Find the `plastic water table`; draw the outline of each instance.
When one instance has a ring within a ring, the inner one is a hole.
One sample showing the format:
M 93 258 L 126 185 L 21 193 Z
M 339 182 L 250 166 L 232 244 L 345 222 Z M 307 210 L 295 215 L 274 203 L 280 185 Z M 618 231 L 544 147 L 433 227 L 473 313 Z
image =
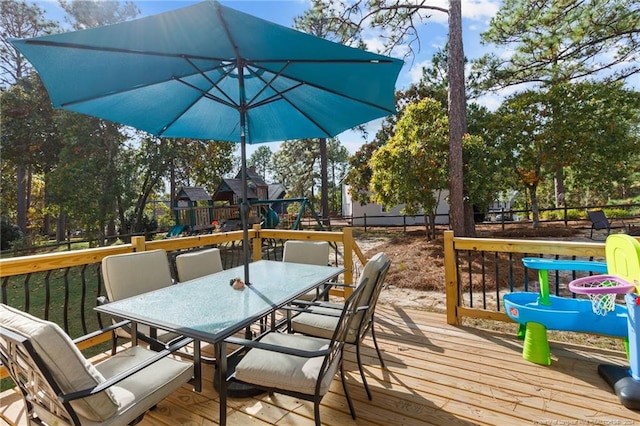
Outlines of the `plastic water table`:
M 524 337 L 523 358 L 531 362 L 543 365 L 550 365 L 551 361 L 550 349 L 547 337 L 547 330 L 557 330 L 604 334 L 617 337 L 627 337 L 627 310 L 625 306 L 616 305 L 613 311 L 604 316 L 594 313 L 591 301 L 586 299 L 578 299 L 551 295 L 549 289 L 548 270 L 589 271 L 603 274 L 607 274 L 607 264 L 603 262 L 597 262 L 535 258 L 524 258 L 523 263 L 528 268 L 538 270 L 539 280 L 539 293 L 531 292 L 515 292 L 504 295 L 503 299 L 506 312 L 509 317 L 520 324 L 519 337 Z

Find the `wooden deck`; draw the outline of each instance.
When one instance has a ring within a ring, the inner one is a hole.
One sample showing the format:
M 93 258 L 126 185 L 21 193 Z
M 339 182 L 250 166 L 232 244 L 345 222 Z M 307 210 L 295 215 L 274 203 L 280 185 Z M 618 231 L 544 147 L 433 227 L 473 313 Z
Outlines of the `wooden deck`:
M 552 342 L 553 361 L 550 367 L 541 366 L 524 361 L 521 356 L 522 343 L 514 335 L 447 325 L 443 314 L 419 311 L 385 305 L 378 307 L 376 332 L 384 353 L 387 369 L 380 369 L 370 338 L 365 341 L 366 369 L 374 401 L 368 401 L 360 381 L 354 351 L 350 347 L 345 359 L 349 386 L 358 416 L 356 421 L 351 420 L 337 375 L 328 395 L 322 401 L 321 414 L 323 425 L 529 425 L 536 424 L 559 425 L 623 425 L 640 424 L 640 412 L 627 410 L 597 372 L 597 364 L 602 363 L 628 365 L 622 352 Z M 140 426 L 195 425 L 204 426 L 218 424 L 217 393 L 212 389 L 212 369 L 205 369 L 204 392 L 195 394 L 187 385 L 165 400 L 141 422 Z M 265 394 L 255 399 L 229 399 L 228 424 L 236 426 L 257 425 L 313 425 L 313 407 L 311 403 L 280 395 L 269 396 Z M 24 419 L 17 422 L 22 403 L 5 392 L 0 405 L 3 419 L 25 425 Z

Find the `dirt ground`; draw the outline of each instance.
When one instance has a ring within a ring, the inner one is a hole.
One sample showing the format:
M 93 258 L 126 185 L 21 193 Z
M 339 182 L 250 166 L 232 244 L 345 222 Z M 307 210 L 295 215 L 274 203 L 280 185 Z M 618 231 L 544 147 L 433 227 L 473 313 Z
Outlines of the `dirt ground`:
M 355 239 L 367 258 L 383 250 L 393 262 L 386 278 L 387 285 L 381 294 L 379 303 L 442 312 L 446 312 L 443 243 L 443 235 L 440 231 L 437 239 L 430 241 L 426 239 L 424 227 L 413 227 L 404 232 L 402 228 L 373 229 L 366 232 L 362 231 L 354 232 Z M 583 224 L 570 224 L 569 228 L 561 224 L 548 224 L 534 230 L 530 224 L 510 224 L 503 229 L 499 224 L 476 225 L 477 237 L 498 238 L 564 239 L 576 241 L 594 241 L 589 238 L 589 229 L 585 229 Z M 603 235 L 595 235 L 594 240 L 605 240 Z

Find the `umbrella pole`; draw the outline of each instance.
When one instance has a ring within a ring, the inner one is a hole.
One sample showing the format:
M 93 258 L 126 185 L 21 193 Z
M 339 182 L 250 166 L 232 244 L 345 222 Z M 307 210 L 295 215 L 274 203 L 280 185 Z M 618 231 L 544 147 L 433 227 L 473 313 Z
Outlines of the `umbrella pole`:
M 247 198 L 247 192 L 246 159 L 246 144 L 244 132 L 244 125 L 243 127 L 241 141 L 241 167 L 242 201 L 240 207 L 241 219 L 243 230 L 243 254 L 244 276 L 244 280 L 245 284 L 250 285 L 249 276 L 249 261 L 250 257 L 249 248 L 248 225 L 248 220 L 249 206 Z
M 238 73 L 240 109 L 241 149 L 241 172 L 242 200 L 240 208 L 241 218 L 243 230 L 243 253 L 244 275 L 244 281 L 246 285 L 250 285 L 249 274 L 249 262 L 250 256 L 249 249 L 248 226 L 248 216 L 249 210 L 248 197 L 247 170 L 246 161 L 247 157 L 246 152 L 246 115 L 247 111 L 245 98 L 244 75 L 244 66 L 238 57 L 237 69 Z

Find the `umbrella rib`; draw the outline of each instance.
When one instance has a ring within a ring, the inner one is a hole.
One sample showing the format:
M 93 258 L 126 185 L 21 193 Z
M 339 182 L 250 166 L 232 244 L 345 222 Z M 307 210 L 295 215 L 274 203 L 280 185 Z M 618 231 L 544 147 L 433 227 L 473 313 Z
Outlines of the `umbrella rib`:
M 298 62 L 298 60 L 288 60 L 284 67 L 268 82 L 255 72 L 256 77 L 261 79 L 265 84 L 266 86 L 270 87 L 278 93 L 283 94 L 292 89 L 304 85 L 318 89 L 323 91 L 355 102 L 373 107 L 392 114 L 395 113 L 395 109 L 388 109 L 377 104 L 360 99 L 352 96 L 348 96 L 335 90 L 319 85 L 305 81 L 302 81 L 284 74 L 285 69 L 293 62 Z M 288 89 L 287 91 L 279 91 L 274 88 L 271 83 L 281 76 L 290 79 L 293 81 L 297 81 L 298 85 Z M 253 61 L 249 61 L 253 66 L 259 69 L 262 69 L 268 72 L 274 72 L 258 65 Z M 266 102 L 262 100 L 260 104 L 264 104 Z M 370 63 L 374 61 L 366 61 Z M 285 100 L 287 99 L 283 96 Z M 255 95 L 253 99 L 255 99 Z
M 174 77 L 174 81 L 175 80 L 197 91 L 204 97 L 208 99 L 213 100 L 222 104 L 230 107 L 236 109 L 238 108 L 238 105 L 231 101 L 231 102 L 217 96 L 213 95 L 202 89 L 194 85 L 179 78 Z M 214 84 L 216 87 L 218 86 Z
M 224 66 L 216 67 L 212 69 L 223 69 L 223 72 L 217 82 L 208 77 L 201 69 L 196 66 L 190 58 L 185 56 L 185 60 L 206 80 L 213 86 L 219 90 L 224 96 L 227 100 L 226 102 L 221 98 L 216 97 L 189 84 L 179 79 L 177 80 L 190 86 L 197 90 L 201 91 L 202 94 L 209 98 L 217 101 L 226 105 L 237 109 L 239 107 L 227 93 L 219 87 L 219 82 L 228 76 L 231 72 L 231 70 L 224 70 Z
M 247 65 L 247 70 L 254 76 L 260 80 L 264 83 L 264 85 L 261 90 L 256 93 L 246 104 L 249 105 L 253 108 L 259 106 L 264 105 L 271 102 L 280 97 L 283 92 L 277 90 L 271 85 L 275 80 L 281 76 L 285 69 L 290 65 L 288 61 L 281 69 L 281 70 L 273 75 L 269 81 L 265 80 L 260 73 L 256 72 L 251 68 Z M 277 93 L 263 100 L 254 104 L 254 100 L 258 98 L 269 86 Z M 288 89 L 289 90 L 299 87 L 303 83 L 300 83 Z M 265 71 L 267 69 L 257 66 L 255 66 L 257 69 Z

